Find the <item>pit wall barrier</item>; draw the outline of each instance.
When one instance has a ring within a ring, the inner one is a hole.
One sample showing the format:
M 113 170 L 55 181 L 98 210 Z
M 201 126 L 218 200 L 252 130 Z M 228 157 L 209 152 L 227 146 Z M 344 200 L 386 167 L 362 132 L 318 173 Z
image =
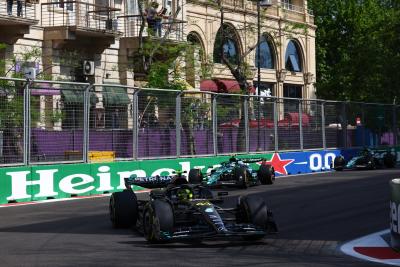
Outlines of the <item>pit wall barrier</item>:
M 190 168 L 201 168 L 202 172 L 206 172 L 209 167 L 217 165 L 223 161 L 227 161 L 230 156 L 218 156 L 217 157 L 187 158 L 133 161 L 127 162 L 116 162 L 81 164 L 44 165 L 0 168 L 0 204 L 15 202 L 24 202 L 51 199 L 68 198 L 78 196 L 88 196 L 124 190 L 124 179 L 134 174 L 139 177 L 161 175 L 168 175 L 177 169 L 189 172 Z M 246 155 L 237 155 L 241 158 L 264 158 L 274 166 L 277 176 L 309 173 L 313 172 L 330 171 L 330 166 L 336 155 L 348 153 L 355 153 L 355 150 L 348 151 L 338 150 L 315 150 L 317 151 L 274 153 Z

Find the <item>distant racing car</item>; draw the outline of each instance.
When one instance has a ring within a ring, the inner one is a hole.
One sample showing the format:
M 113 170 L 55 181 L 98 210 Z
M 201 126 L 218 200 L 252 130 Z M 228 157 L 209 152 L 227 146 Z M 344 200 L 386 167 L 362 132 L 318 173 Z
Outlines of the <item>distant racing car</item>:
M 201 185 L 190 185 L 181 172 L 174 176 L 135 177 L 125 178 L 126 191 L 114 192 L 111 196 L 109 204 L 109 213 L 113 227 L 134 227 L 143 234 L 148 242 L 161 242 L 190 239 L 204 239 L 219 238 L 223 239 L 238 238 L 248 240 L 255 240 L 263 238 L 267 234 L 277 232 L 277 227 L 272 214 L 262 198 L 253 196 L 240 197 L 236 206 L 224 209 L 216 204 L 223 203 L 222 194 L 226 196 L 227 192 L 220 192 L 217 198 L 210 189 Z M 155 187 L 160 186 L 165 188 L 151 190 L 149 194 L 136 194 L 132 189 L 132 185 L 147 186 Z
M 190 183 L 197 184 L 201 183 L 208 186 L 228 185 L 235 186 L 242 188 L 246 188 L 251 185 L 264 184 L 273 184 L 275 180 L 275 172 L 273 166 L 267 163 L 265 159 L 257 158 L 259 159 L 241 159 L 233 156 L 228 161 L 220 163 L 220 167 L 212 168 L 210 172 L 204 174 L 198 169 L 191 169 L 188 176 Z M 256 163 L 260 161 L 260 167 L 255 171 L 248 163 Z
M 345 169 L 368 169 L 370 170 L 384 167 L 389 168 L 393 168 L 396 164 L 397 158 L 395 153 L 389 150 L 381 150 L 373 151 L 367 148 L 360 151 L 359 155 L 352 157 L 347 163 L 345 158 L 341 155 L 335 157 L 332 168 L 338 171 L 341 171 Z

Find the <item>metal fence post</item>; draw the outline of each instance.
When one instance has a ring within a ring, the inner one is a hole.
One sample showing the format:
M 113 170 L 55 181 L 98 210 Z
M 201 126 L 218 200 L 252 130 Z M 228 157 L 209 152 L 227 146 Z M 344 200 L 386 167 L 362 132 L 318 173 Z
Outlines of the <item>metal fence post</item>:
M 139 115 L 138 108 L 138 94 L 140 90 L 135 90 L 133 96 L 132 111 L 133 125 L 132 132 L 133 130 L 132 137 L 132 157 L 135 159 L 139 158 L 138 157 L 138 130 L 140 126 L 139 123 L 138 119 Z
M 245 137 L 245 150 L 247 154 L 249 151 L 249 125 L 248 108 L 248 98 L 249 97 L 245 96 L 243 102 L 244 100 L 244 115 Z
M 325 122 L 325 102 L 321 102 L 321 123 L 322 137 L 323 149 L 326 150 L 326 139 Z
M 273 106 L 274 122 L 274 151 L 277 152 L 278 152 L 278 120 L 277 103 L 278 99 L 275 99 L 274 102 Z
M 393 127 L 394 145 L 397 146 L 398 144 L 397 133 L 398 135 L 397 129 L 398 131 L 397 126 L 397 112 L 396 112 L 398 107 L 395 105 L 394 104 L 392 110 L 393 114 Z
M 27 80 L 25 85 L 23 94 L 24 94 L 24 123 L 23 130 L 24 138 L 23 142 L 24 142 L 23 148 L 24 146 L 23 161 L 24 165 L 29 165 L 30 161 L 30 157 L 31 129 L 31 121 L 30 100 L 30 89 L 29 85 L 30 81 L 28 80 Z
M 299 124 L 300 140 L 300 150 L 303 151 L 304 149 L 303 131 L 302 118 L 302 112 L 303 100 L 299 100 Z
M 180 91 L 177 95 L 176 100 L 176 156 L 179 157 L 180 157 L 181 153 L 181 93 Z
M 342 124 L 343 138 L 343 147 L 346 148 L 347 148 L 347 123 L 346 106 L 346 102 L 343 102 L 342 105 L 342 112 L 343 120 Z
M 366 121 L 365 116 L 365 111 L 366 105 L 364 104 L 362 104 L 361 118 L 362 132 L 361 130 L 362 134 L 362 146 L 364 147 L 366 145 L 365 130 L 365 125 Z M 357 125 L 356 126 L 357 128 Z
M 212 95 L 212 124 L 213 146 L 213 150 L 215 157 L 218 153 L 218 149 L 217 128 L 217 95 Z
M 90 162 L 89 161 L 88 155 L 89 151 L 89 136 L 90 110 L 90 90 L 91 90 L 93 86 L 89 85 L 85 88 L 84 93 L 84 115 L 83 136 L 83 161 L 86 163 Z

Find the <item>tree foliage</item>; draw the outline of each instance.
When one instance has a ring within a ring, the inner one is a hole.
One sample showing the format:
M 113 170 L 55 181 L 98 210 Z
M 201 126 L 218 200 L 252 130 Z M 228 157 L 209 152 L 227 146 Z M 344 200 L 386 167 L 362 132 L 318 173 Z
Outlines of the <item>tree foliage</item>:
M 310 7 L 314 12 L 317 29 L 316 39 L 317 81 L 317 92 L 318 98 L 340 100 L 365 101 L 392 103 L 399 94 L 400 86 L 397 80 L 398 72 L 400 65 L 400 37 L 399 0 L 389 0 L 337 0 L 325 1 L 309 0 Z

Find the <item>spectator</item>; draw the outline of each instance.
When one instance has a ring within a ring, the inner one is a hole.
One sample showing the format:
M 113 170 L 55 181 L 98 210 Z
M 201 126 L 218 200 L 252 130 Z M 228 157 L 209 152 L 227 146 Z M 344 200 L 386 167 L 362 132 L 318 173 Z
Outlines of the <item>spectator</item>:
M 7 14 L 11 16 L 12 14 L 13 0 L 7 0 Z M 21 16 L 22 14 L 22 4 L 21 0 L 16 0 L 17 4 L 17 16 Z
M 146 16 L 149 29 L 151 35 L 155 35 L 161 37 L 161 24 L 162 16 L 157 11 L 158 6 L 159 8 L 159 4 L 156 2 L 151 2 L 150 7 L 146 9 Z

